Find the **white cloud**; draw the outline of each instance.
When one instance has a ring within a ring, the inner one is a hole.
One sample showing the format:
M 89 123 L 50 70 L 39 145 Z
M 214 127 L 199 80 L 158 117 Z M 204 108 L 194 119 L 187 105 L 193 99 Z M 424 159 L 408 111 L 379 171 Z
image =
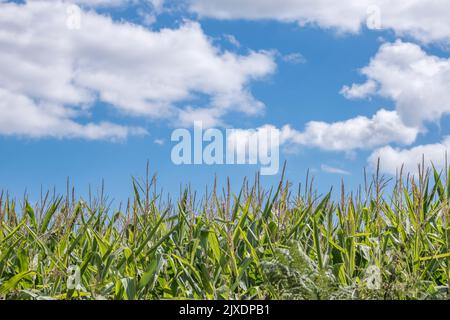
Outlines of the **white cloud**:
M 155 23 L 157 20 L 158 15 L 159 15 L 165 11 L 164 9 L 164 5 L 165 1 L 163 0 L 148 0 L 144 1 L 140 1 L 142 6 L 137 11 L 138 14 L 142 19 L 143 24 L 149 26 Z
M 404 145 L 408 145 L 414 142 L 419 132 L 418 128 L 410 127 L 404 125 L 395 111 L 389 111 L 382 109 L 371 118 L 360 116 L 344 121 L 330 123 L 314 121 L 307 123 L 304 131 L 300 132 L 288 126 L 283 127 L 281 133 L 281 140 L 285 143 L 304 146 L 315 147 L 329 151 L 350 151 L 358 149 L 371 149 L 375 147 L 392 143 L 396 143 Z
M 210 128 L 215 126 L 224 124 L 220 119 L 223 114 L 221 110 L 217 109 L 198 108 L 196 109 L 188 107 L 180 111 L 178 118 L 178 124 L 182 126 L 187 127 L 193 126 L 194 122 L 198 121 L 202 123 L 205 128 Z
M 280 130 L 271 125 L 265 125 L 255 129 L 232 129 L 227 131 L 227 139 L 226 144 L 227 148 L 227 152 L 231 154 L 235 152 L 238 159 L 253 159 L 255 162 L 261 155 L 265 155 L 270 151 L 279 150 L 282 142 L 280 139 Z M 275 154 L 271 155 L 275 157 Z
M 295 64 L 301 64 L 306 63 L 306 60 L 304 56 L 300 53 L 291 53 L 282 56 L 282 60 L 285 62 Z
M 368 98 L 378 96 L 392 100 L 395 104 L 395 111 L 381 110 L 371 118 L 361 116 L 344 121 L 329 123 L 315 121 L 308 123 L 302 132 L 287 126 L 280 129 L 281 145 L 310 146 L 331 151 L 343 151 L 348 152 L 359 149 L 371 149 L 384 146 L 373 153 L 370 160 L 373 164 L 378 156 L 383 156 L 386 170 L 393 173 L 400 163 L 405 163 L 408 170 L 415 169 L 416 164 L 420 162 L 424 153 L 430 161 L 442 164 L 443 155 L 450 145 L 450 138 L 446 138 L 442 143 L 401 149 L 386 145 L 391 144 L 410 145 L 414 143 L 419 133 L 425 132 L 427 122 L 437 122 L 443 117 L 450 114 L 450 59 L 442 58 L 428 54 L 416 44 L 399 42 L 384 44 L 368 66 L 360 70 L 367 78 L 366 82 L 343 87 L 341 94 L 350 99 Z M 375 0 L 344 0 L 331 3 L 327 0 L 189 0 L 191 10 L 201 16 L 219 19 L 277 20 L 283 22 L 315 26 L 340 32 L 358 33 L 364 28 L 372 26 L 392 30 L 399 36 L 410 36 L 423 43 L 431 43 L 450 44 L 450 19 L 448 19 L 448 1 L 436 0 L 425 1 L 421 0 L 401 1 Z
M 405 126 L 401 121 L 395 111 L 389 111 L 382 109 L 371 118 L 360 116 L 344 121 L 329 123 L 316 121 L 307 123 L 304 131 L 299 131 L 288 125 L 278 128 L 272 125 L 265 125 L 253 130 L 240 129 L 235 131 L 229 139 L 232 143 L 236 143 L 239 149 L 245 150 L 245 144 L 249 136 L 257 134 L 260 135 L 265 135 L 272 130 L 277 130 L 279 137 L 279 146 L 288 149 L 303 147 L 313 147 L 328 151 L 333 151 L 350 153 L 355 150 L 368 150 L 391 143 L 396 143 L 402 145 L 409 145 L 415 141 L 419 131 L 418 129 Z
M 361 12 L 365 12 L 365 8 L 364 1 L 352 1 L 352 3 L 343 5 L 341 3 L 347 1 L 340 1 L 339 4 L 330 4 L 328 1 L 320 0 L 222 0 L 191 0 L 191 10 L 203 16 L 211 17 L 221 19 L 272 19 L 287 22 L 297 22 L 301 24 L 312 23 L 317 23 L 324 27 L 338 27 L 348 31 L 356 31 L 359 29 Z
M 107 122 L 102 122 L 98 124 L 91 123 L 83 124 L 78 123 L 72 120 L 73 110 L 56 105 L 46 104 L 37 104 L 26 96 L 15 94 L 0 88 L 0 135 L 15 135 L 39 138 L 49 136 L 60 138 L 66 137 L 73 138 L 81 138 L 91 140 L 103 139 L 116 140 L 122 140 L 131 134 L 146 134 L 146 131 L 140 128 L 132 128 L 118 125 Z
M 72 17 L 67 11 L 67 4 L 59 1 L 32 1 L 22 5 L 10 3 L 0 3 L 0 87 L 5 94 L 27 98 L 15 100 L 32 102 L 34 111 L 42 117 L 48 117 L 48 106 L 52 106 L 57 112 L 65 115 L 52 120 L 65 119 L 81 126 L 76 119 L 89 114 L 96 102 L 103 102 L 127 115 L 176 121 L 180 117 L 189 118 L 186 113 L 204 111 L 217 115 L 214 121 L 219 122 L 221 116 L 232 110 L 253 115 L 264 109 L 264 105 L 253 97 L 248 88 L 251 81 L 269 76 L 275 69 L 274 57 L 268 52 L 251 52 L 247 55 L 239 55 L 229 52 L 223 52 L 215 47 L 197 23 L 187 22 L 177 29 L 163 29 L 156 32 L 132 24 L 114 22 L 108 17 L 102 16 L 92 11 L 81 12 L 79 30 L 71 30 L 66 24 Z M 17 130 L 17 134 L 37 136 L 63 136 L 65 132 L 42 126 L 29 130 Z M 10 119 L 19 125 L 19 117 L 14 116 L 23 105 L 9 106 Z M 207 103 L 193 108 L 201 100 Z M 130 133 L 136 131 L 126 129 Z
M 350 87 L 348 86 L 344 86 L 341 91 L 341 94 L 345 96 L 346 98 L 351 99 L 358 99 L 367 97 L 376 93 L 377 88 L 377 84 L 374 80 L 370 80 L 363 84 L 354 84 Z
M 126 4 L 134 3 L 135 2 L 139 0 L 59 0 L 67 4 L 74 4 L 83 6 L 88 7 L 115 7 L 122 6 Z M 28 0 L 26 1 L 30 3 L 33 2 L 43 2 L 47 0 Z
M 309 24 L 318 26 L 322 28 L 331 28 L 336 29 L 340 32 L 350 32 L 355 33 L 359 31 L 363 25 L 380 25 L 381 28 L 394 30 L 398 35 L 407 35 L 412 36 L 423 42 L 450 42 L 450 19 L 448 19 L 448 1 L 442 0 L 430 0 L 426 1 L 420 0 L 399 1 L 381 0 L 343 0 L 332 2 L 328 0 L 189 0 L 191 4 L 191 10 L 202 16 L 211 17 L 219 19 L 270 19 L 285 22 L 296 22 L 302 25 Z
M 428 54 L 415 44 L 398 41 L 394 43 L 383 44 L 368 66 L 364 67 L 360 72 L 369 79 L 364 84 L 354 84 L 350 87 L 344 87 L 342 93 L 349 98 L 360 98 L 378 95 L 393 100 L 396 104 L 397 113 L 405 123 L 412 126 L 423 126 L 425 122 L 438 122 L 442 116 L 450 114 L 450 60 Z
M 93 7 L 96 6 L 103 6 L 107 7 L 118 6 L 131 2 L 130 0 L 68 0 L 66 2 L 89 6 Z M 42 0 L 38 0 L 36 1 L 40 1 Z
M 148 0 L 148 2 L 150 2 L 156 12 L 160 12 L 162 11 L 164 6 L 165 0 Z
M 432 162 L 437 168 L 444 168 L 446 156 L 450 150 L 450 136 L 446 136 L 441 143 L 415 146 L 415 147 L 408 149 L 395 148 L 388 146 L 375 150 L 368 159 L 369 164 L 373 167 L 376 167 L 378 159 L 380 159 L 380 168 L 384 173 L 388 173 L 394 175 L 398 173 L 403 164 L 404 168 L 404 172 L 416 172 L 419 164 L 424 160 L 427 167 L 431 167 Z
M 240 43 L 234 35 L 228 34 L 226 34 L 223 36 L 226 41 L 227 41 L 232 45 L 238 48 L 242 45 Z
M 327 173 L 342 175 L 350 175 L 352 174 L 348 171 L 342 169 L 327 165 L 323 164 L 321 166 L 321 170 Z
M 382 45 L 378 52 L 368 65 L 362 69 L 361 73 L 367 77 L 367 81 L 362 84 L 354 84 L 350 87 L 344 87 L 341 92 L 345 96 L 350 99 L 380 96 L 394 101 L 397 114 L 401 123 L 424 132 L 428 122 L 439 122 L 442 117 L 450 114 L 450 59 L 442 58 L 427 54 L 418 45 L 399 41 Z M 425 156 L 425 164 L 429 165 L 432 161 L 438 166 L 442 167 L 446 152 L 450 145 L 450 139 L 448 136 L 442 143 L 416 146 L 409 149 L 395 148 L 391 146 L 385 146 L 374 151 L 368 160 L 371 165 L 375 166 L 378 158 L 381 158 L 383 172 L 394 174 L 403 165 L 406 172 L 416 172 L 418 164 L 422 162 L 422 157 Z

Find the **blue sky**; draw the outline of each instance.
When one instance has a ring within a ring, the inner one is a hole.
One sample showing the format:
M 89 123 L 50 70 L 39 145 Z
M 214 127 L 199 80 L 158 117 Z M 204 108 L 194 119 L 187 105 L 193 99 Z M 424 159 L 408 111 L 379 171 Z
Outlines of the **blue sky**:
M 171 161 L 171 133 L 177 127 L 190 127 L 188 119 L 197 119 L 194 110 L 203 110 L 199 119 L 212 119 L 212 127 L 252 129 L 271 124 L 285 136 L 281 145 L 281 161 L 287 160 L 287 176 L 294 183 L 303 182 L 308 168 L 312 171 L 321 192 L 344 179 L 354 189 L 362 180 L 363 167 L 372 168 L 376 157 L 386 158 L 383 172 L 391 176 L 402 163 L 411 171 L 424 153 L 429 161 L 441 163 L 448 147 L 450 100 L 449 24 L 438 27 L 433 23 L 443 1 L 431 1 L 429 13 L 414 2 L 410 6 L 388 7 L 385 1 L 377 1 L 380 15 L 381 30 L 372 30 L 366 27 L 367 12 L 349 0 L 333 5 L 349 15 L 345 19 L 320 0 L 313 6 L 306 1 L 244 0 L 240 12 L 232 1 L 219 0 L 155 1 L 137 1 L 118 0 L 113 7 L 100 1 L 95 5 L 88 1 L 32 1 L 24 2 L 0 1 L 0 57 L 0 97 L 0 187 L 19 197 L 26 191 L 34 198 L 43 189 L 55 188 L 63 193 L 67 176 L 83 196 L 90 184 L 94 190 L 105 180 L 107 190 L 113 198 L 124 199 L 131 194 L 130 176 L 144 176 L 147 159 L 152 172 L 157 172 L 160 187 L 176 195 L 181 185 L 190 184 L 200 191 L 213 182 L 215 175 L 222 184 L 229 176 L 236 191 L 244 177 L 253 177 L 259 167 L 244 165 L 218 166 L 175 166 Z M 74 2 L 81 7 L 80 30 L 66 30 L 57 23 L 67 20 L 67 7 Z M 265 185 L 275 185 L 280 175 L 262 178 Z M 155 90 L 155 94 L 139 96 L 138 90 Z M 27 18 L 12 20 L 12 14 L 18 12 Z M 417 11 L 421 12 L 423 21 L 416 21 Z M 195 65 L 197 55 L 206 62 Z

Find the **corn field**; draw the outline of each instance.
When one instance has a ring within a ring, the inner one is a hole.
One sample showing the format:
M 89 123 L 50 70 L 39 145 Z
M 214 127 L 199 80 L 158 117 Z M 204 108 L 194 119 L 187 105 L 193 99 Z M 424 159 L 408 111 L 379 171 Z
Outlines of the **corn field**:
M 0 299 L 213 299 L 449 299 L 450 277 L 450 167 L 441 171 L 434 168 L 427 169 L 422 164 L 415 175 L 399 173 L 395 179 L 389 179 L 376 172 L 369 176 L 365 175 L 361 188 L 349 193 L 343 184 L 341 189 L 322 194 L 315 191 L 314 180 L 309 178 L 300 185 L 283 180 L 270 190 L 262 190 L 257 175 L 254 183 L 244 182 L 240 193 L 234 195 L 227 186 L 221 191 L 215 186 L 200 199 L 188 188 L 174 201 L 157 193 L 156 178 L 134 179 L 132 185 L 134 194 L 127 204 L 115 211 L 102 191 L 96 199 L 76 199 L 73 189 L 63 196 L 44 194 L 36 204 L 30 204 L 26 197 L 18 202 L 5 192 L 0 197 Z

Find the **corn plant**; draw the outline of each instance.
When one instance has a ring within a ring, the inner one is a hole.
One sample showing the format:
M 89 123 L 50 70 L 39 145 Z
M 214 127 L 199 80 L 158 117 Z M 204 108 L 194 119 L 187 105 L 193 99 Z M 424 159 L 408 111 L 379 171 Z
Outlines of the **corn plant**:
M 370 179 L 365 175 L 364 184 L 356 192 L 346 193 L 344 184 L 341 191 L 318 195 L 310 178 L 298 188 L 284 179 L 272 190 L 263 190 L 257 176 L 253 185 L 246 180 L 238 194 L 231 193 L 230 187 L 220 191 L 215 187 L 201 199 L 196 199 L 196 193 L 187 188 L 176 200 L 164 200 L 156 188 L 156 178 L 143 181 L 133 180 L 133 196 L 126 205 L 115 210 L 102 191 L 97 199 L 77 199 L 73 191 L 64 196 L 45 194 L 37 204 L 30 204 L 27 198 L 18 201 L 5 192 L 0 195 L 0 299 L 308 299 L 448 299 L 450 283 L 450 168 L 440 171 L 433 167 L 427 169 L 422 164 L 417 175 L 399 173 L 396 179 L 387 179 L 376 172 Z

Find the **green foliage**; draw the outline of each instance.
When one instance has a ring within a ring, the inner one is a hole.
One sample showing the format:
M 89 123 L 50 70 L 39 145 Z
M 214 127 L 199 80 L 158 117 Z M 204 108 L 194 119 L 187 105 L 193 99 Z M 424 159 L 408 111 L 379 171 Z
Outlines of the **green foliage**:
M 388 181 L 377 174 L 355 194 L 346 194 L 343 185 L 338 202 L 336 194 L 317 195 L 310 181 L 293 196 L 291 183 L 282 181 L 276 190 L 263 191 L 257 179 L 252 187 L 245 182 L 238 196 L 229 191 L 208 193 L 201 201 L 195 201 L 195 193 L 186 190 L 176 203 L 162 201 L 161 195 L 155 192 L 155 179 L 141 183 L 133 181 L 134 194 L 125 210 L 112 211 L 102 192 L 98 200 L 76 200 L 73 194 L 65 197 L 47 196 L 33 207 L 26 198 L 21 205 L 9 197 L 0 196 L 0 299 L 316 299 L 448 299 L 450 282 L 450 171 L 425 170 L 421 167 L 417 176 L 400 177 L 394 181 Z

